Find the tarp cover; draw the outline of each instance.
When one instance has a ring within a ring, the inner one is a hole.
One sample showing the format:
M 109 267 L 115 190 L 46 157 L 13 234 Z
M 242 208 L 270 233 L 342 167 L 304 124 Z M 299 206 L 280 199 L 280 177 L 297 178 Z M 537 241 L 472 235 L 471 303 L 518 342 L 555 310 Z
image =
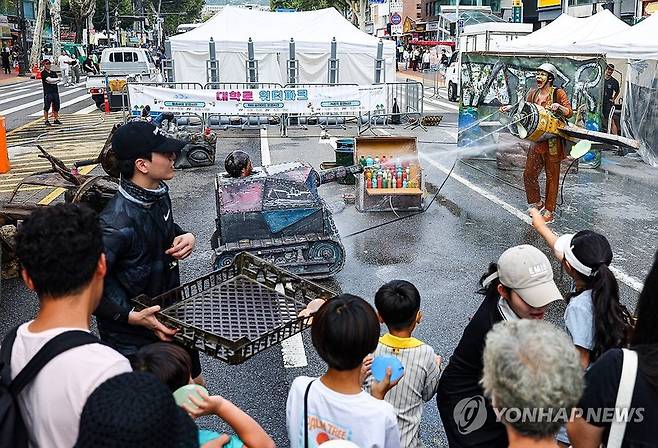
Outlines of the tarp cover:
M 622 125 L 623 135 L 639 140 L 641 145 L 638 152 L 646 163 L 654 167 L 658 167 L 658 119 L 658 60 L 639 60 L 630 62 L 626 86 L 625 104 L 623 108 Z
M 577 18 L 563 14 L 546 26 L 528 35 L 500 44 L 494 51 L 513 52 L 523 51 L 528 52 L 586 54 L 607 54 L 609 49 L 598 42 L 610 37 L 615 42 L 620 34 L 630 30 L 630 26 L 622 21 L 607 10 L 603 10 L 594 15 L 586 18 Z
M 247 44 L 249 37 L 254 41 L 255 58 L 258 62 L 258 81 L 286 84 L 287 80 L 287 66 L 290 39 L 294 38 L 296 55 L 299 62 L 299 83 L 326 83 L 328 79 L 328 64 L 331 40 L 335 37 L 337 41 L 337 57 L 339 61 L 339 83 L 370 84 L 374 82 L 374 69 L 379 39 L 361 31 L 333 8 L 312 11 L 283 13 L 258 11 L 228 6 L 195 30 L 170 38 L 176 82 L 206 82 L 206 61 L 209 57 L 209 41 L 212 36 L 216 46 L 216 56 L 219 62 L 219 82 L 246 82 L 245 66 L 247 59 Z M 384 40 L 385 78 L 380 81 L 395 82 L 395 42 Z

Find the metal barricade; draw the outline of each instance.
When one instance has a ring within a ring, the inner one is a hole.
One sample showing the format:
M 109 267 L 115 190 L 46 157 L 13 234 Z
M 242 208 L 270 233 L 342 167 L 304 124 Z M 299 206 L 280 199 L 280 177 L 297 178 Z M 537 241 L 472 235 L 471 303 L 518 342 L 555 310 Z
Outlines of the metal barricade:
M 398 82 L 382 84 L 386 86 L 386 103 L 382 111 L 369 112 L 361 116 L 359 126 L 359 134 L 370 131 L 374 128 L 391 128 L 393 124 L 397 124 L 420 123 L 423 114 L 424 94 L 424 86 L 422 82 L 408 80 L 405 82 Z M 394 112 L 396 102 L 399 112 Z
M 319 126 L 322 130 L 329 129 L 346 129 L 348 123 L 355 123 L 358 127 L 361 121 L 361 113 L 346 113 L 340 112 L 338 113 L 324 112 L 317 114 L 283 114 L 282 121 L 281 135 L 286 137 L 288 128 L 294 127 L 306 130 L 310 126 Z M 359 86 L 355 83 L 332 84 L 330 83 L 296 83 L 294 84 L 287 84 L 282 88 L 287 89 L 296 89 L 314 87 L 327 87 L 331 88 L 347 86 Z
M 125 96 L 128 100 L 128 104 L 124 104 L 122 99 L 123 120 L 125 124 L 128 119 L 137 117 L 141 115 L 141 110 L 132 109 L 143 105 L 131 105 L 128 93 L 128 86 L 135 85 L 139 86 L 162 87 L 173 89 L 192 90 L 202 90 L 205 85 L 195 82 L 128 82 L 124 87 Z M 204 116 L 196 113 L 176 113 L 176 120 L 180 127 L 196 126 L 205 127 L 206 120 Z M 195 125 L 193 118 L 199 118 L 199 123 Z M 128 111 L 128 116 L 125 115 Z
M 281 114 L 275 114 L 262 115 L 254 114 L 232 114 L 210 113 L 205 115 L 205 121 L 208 127 L 215 129 L 242 128 L 240 129 L 257 129 L 261 128 L 265 125 L 281 123 Z M 202 87 L 207 90 L 213 90 L 227 92 L 227 94 L 236 94 L 245 90 L 270 89 L 284 89 L 280 83 L 239 82 L 208 82 Z

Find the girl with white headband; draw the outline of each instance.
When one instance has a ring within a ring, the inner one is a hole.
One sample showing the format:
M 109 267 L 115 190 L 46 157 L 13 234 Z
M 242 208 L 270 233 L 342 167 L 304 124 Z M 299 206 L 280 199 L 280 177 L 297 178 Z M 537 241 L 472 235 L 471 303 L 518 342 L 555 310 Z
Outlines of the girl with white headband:
M 609 268 L 613 255 L 609 242 L 604 236 L 592 231 L 584 230 L 574 234 L 566 234 L 559 237 L 550 230 L 536 209 L 530 209 L 533 225 L 538 232 L 553 249 L 556 257 L 562 264 L 565 270 L 574 281 L 575 289 L 568 297 L 567 306 L 564 317 L 567 330 L 571 336 L 580 354 L 582 367 L 586 368 L 608 349 L 625 346 L 631 325 L 631 316 L 625 306 L 620 303 L 618 282 Z

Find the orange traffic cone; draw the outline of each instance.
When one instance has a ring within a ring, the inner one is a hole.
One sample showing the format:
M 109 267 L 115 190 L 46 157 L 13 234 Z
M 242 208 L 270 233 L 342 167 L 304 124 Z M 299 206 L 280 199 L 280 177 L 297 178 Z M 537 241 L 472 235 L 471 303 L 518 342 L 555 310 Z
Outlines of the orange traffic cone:
M 8 152 L 6 136 L 5 120 L 5 116 L 0 116 L 0 174 L 7 173 L 11 168 L 10 162 L 8 156 Z

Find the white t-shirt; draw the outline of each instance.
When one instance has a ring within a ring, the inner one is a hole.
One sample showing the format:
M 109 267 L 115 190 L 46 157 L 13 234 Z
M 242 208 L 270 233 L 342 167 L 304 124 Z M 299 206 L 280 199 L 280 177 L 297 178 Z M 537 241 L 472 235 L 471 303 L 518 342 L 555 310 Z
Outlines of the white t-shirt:
M 288 397 L 286 409 L 288 434 L 291 448 L 304 448 L 304 394 L 309 383 L 313 381 L 308 396 L 308 447 L 314 448 L 329 440 L 339 439 L 351 441 L 361 448 L 400 448 L 400 437 L 395 412 L 391 404 L 373 397 L 364 391 L 358 394 L 349 395 L 336 392 L 326 387 L 319 378 L 299 377 L 293 381 Z
M 66 448 L 73 446 L 77 438 L 80 415 L 88 396 L 101 384 L 108 379 L 119 374 L 132 371 L 129 360 L 111 348 L 101 344 L 88 344 L 68 350 L 53 359 L 41 370 L 32 383 L 26 386 L 19 396 L 19 406 L 31 439 L 30 446 Z M 74 328 L 60 328 L 34 333 L 28 330 L 29 321 L 19 327 L 12 351 L 11 362 L 12 379 L 26 366 L 28 362 L 50 339 L 66 331 L 80 329 Z
M 61 71 L 66 71 L 70 69 L 70 65 L 69 64 L 72 60 L 73 59 L 66 55 L 61 55 L 58 60 L 60 67 Z

